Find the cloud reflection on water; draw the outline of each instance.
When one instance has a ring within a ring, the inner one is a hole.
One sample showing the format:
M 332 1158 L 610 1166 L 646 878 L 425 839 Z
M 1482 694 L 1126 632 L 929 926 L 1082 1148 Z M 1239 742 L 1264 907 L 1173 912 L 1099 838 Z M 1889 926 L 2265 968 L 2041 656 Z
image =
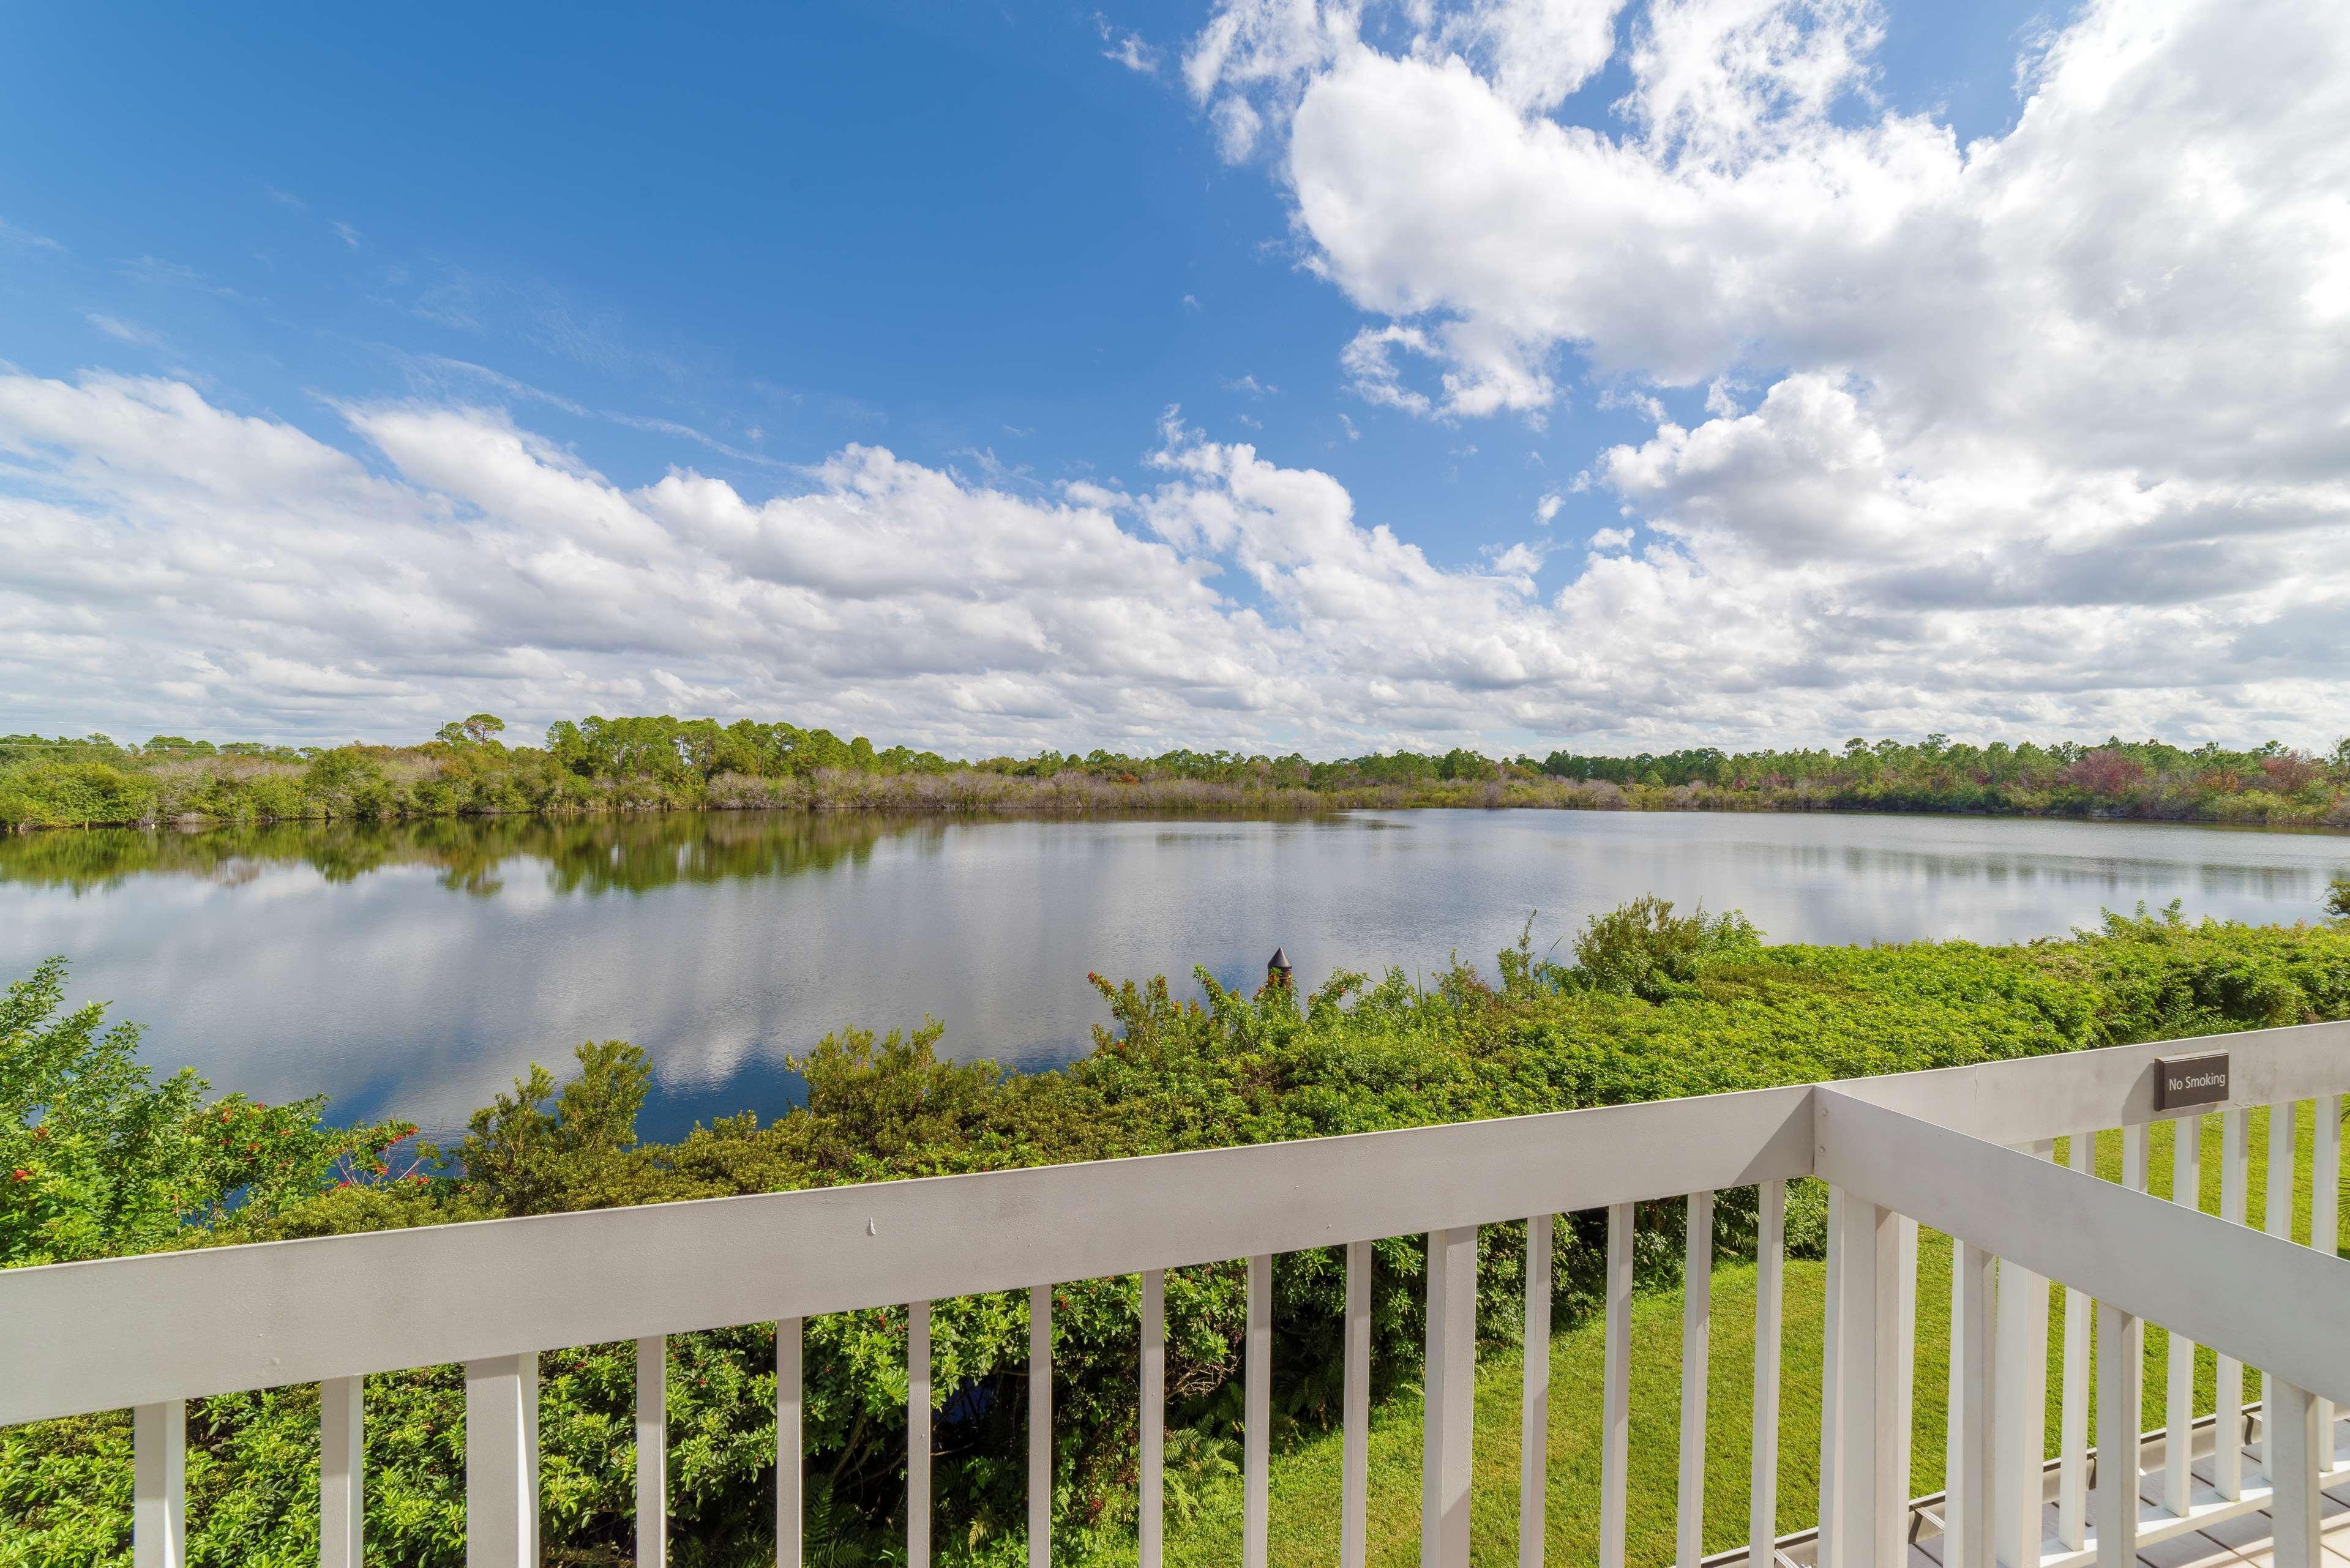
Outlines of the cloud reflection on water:
M 1228 983 L 1252 983 L 1275 944 L 1315 983 L 1335 968 L 1431 972 L 1454 951 L 1486 961 L 1535 910 L 1538 945 L 1641 892 L 1747 911 L 1774 940 L 2020 940 L 2095 922 L 2101 909 L 2184 898 L 2189 914 L 2282 921 L 2314 918 L 2327 878 L 2350 868 L 2350 837 L 2172 826 L 1928 817 L 1455 811 L 1269 822 L 940 820 L 757 814 L 147 833 L 107 830 L 0 839 L 0 972 L 18 976 L 51 951 L 73 961 L 73 992 L 147 1025 L 146 1055 L 271 1100 L 326 1091 L 341 1116 L 399 1113 L 444 1135 L 534 1059 L 555 1064 L 581 1039 L 625 1036 L 648 1048 L 657 1071 L 649 1136 L 747 1107 L 772 1117 L 797 1097 L 783 1059 L 846 1023 L 885 1029 L 943 1018 L 949 1054 L 1040 1068 L 1081 1052 L 1103 1013 L 1084 976 L 1186 975 L 1201 962 Z

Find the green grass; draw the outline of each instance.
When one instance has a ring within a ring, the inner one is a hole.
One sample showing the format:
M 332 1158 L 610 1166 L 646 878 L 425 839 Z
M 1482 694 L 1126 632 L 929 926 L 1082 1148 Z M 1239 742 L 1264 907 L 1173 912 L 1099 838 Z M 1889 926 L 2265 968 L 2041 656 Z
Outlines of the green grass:
M 1679 1418 L 1681 1293 L 1677 1290 L 1642 1293 L 1632 1310 L 1632 1417 L 1627 1497 L 1627 1557 L 1637 1564 L 1673 1562 Z M 1717 1552 L 1744 1542 L 1748 1521 L 1756 1268 L 1741 1262 L 1714 1271 L 1709 1363 L 1704 1550 Z M 1603 1324 L 1595 1316 L 1552 1341 L 1546 1532 L 1551 1561 L 1588 1561 L 1596 1552 Z M 1776 1511 L 1778 1533 L 1806 1528 L 1816 1517 L 1825 1269 L 1819 1262 L 1790 1261 L 1784 1272 Z M 1516 1562 L 1523 1355 L 1515 1346 L 1489 1348 L 1480 1356 L 1472 1470 L 1471 1557 L 1482 1568 L 1508 1568 Z M 1277 1445 L 1271 1486 L 1270 1560 L 1284 1568 L 1336 1568 L 1343 1446 L 1337 1430 L 1296 1430 Z M 1419 1561 L 1421 1401 L 1409 1388 L 1373 1410 L 1369 1446 L 1368 1556 L 1375 1568 L 1409 1568 Z M 1948 1237 L 1920 1231 L 1911 1495 L 1941 1490 L 1944 1460 L 1951 1251 Z M 1237 1563 L 1241 1560 L 1242 1493 L 1237 1477 L 1202 1485 L 1192 1517 L 1170 1521 L 1166 1557 L 1177 1568 Z M 2059 1451 L 2066 1292 L 2052 1288 L 2047 1453 Z M 2168 1361 L 2167 1335 L 2149 1324 L 2145 1344 L 2145 1427 L 2162 1424 Z M 2251 1113 L 2249 1220 L 2257 1227 L 2265 1211 L 2266 1112 Z M 2298 1240 L 2306 1242 L 2314 1106 L 2302 1106 L 2296 1141 Z M 2203 1127 L 2203 1209 L 2218 1211 L 2221 1119 L 2211 1116 Z M 2148 1152 L 2152 1190 L 2169 1193 L 2172 1128 L 2165 1122 L 2151 1128 Z M 2213 1410 L 2217 1394 L 2212 1351 L 2198 1353 L 2196 1413 Z M 2116 1130 L 2099 1136 L 2095 1165 L 2103 1179 L 2119 1179 L 2122 1138 Z M 2258 1376 L 2247 1374 L 2246 1398 L 2258 1398 Z M 2095 1432 L 2094 1369 L 2089 1377 L 2091 1433 Z

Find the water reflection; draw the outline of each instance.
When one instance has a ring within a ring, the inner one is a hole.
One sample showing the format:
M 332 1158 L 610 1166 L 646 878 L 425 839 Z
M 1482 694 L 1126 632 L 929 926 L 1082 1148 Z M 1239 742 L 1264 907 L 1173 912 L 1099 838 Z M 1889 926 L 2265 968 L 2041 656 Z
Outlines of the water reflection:
M 534 1058 L 553 1063 L 585 1037 L 627 1036 L 652 1052 L 659 1077 L 646 1130 L 671 1136 L 693 1120 L 747 1107 L 775 1115 L 795 1096 L 782 1058 L 846 1023 L 885 1028 L 944 1018 L 948 1051 L 1032 1068 L 1068 1058 L 1103 1015 L 1084 975 L 1186 975 L 1199 962 L 1231 984 L 1253 981 L 1277 944 L 1313 983 L 1334 969 L 1434 971 L 1454 951 L 1486 960 L 1536 910 L 1539 944 L 1638 893 L 1745 910 L 1776 940 L 2017 940 L 2095 922 L 2100 909 L 2185 898 L 2190 913 L 2263 920 L 2314 919 L 2329 877 L 2350 870 L 2350 839 L 2333 836 L 2141 826 L 1905 817 L 1428 812 L 1294 820 L 1019 821 L 758 814 L 546 821 L 518 819 L 161 833 L 108 831 L 0 838 L 0 974 L 19 975 L 50 951 L 72 958 L 76 996 L 112 999 L 118 1015 L 146 1023 L 148 1055 L 270 1099 L 325 1090 L 347 1116 L 400 1113 L 445 1132 Z
M 400 824 L 277 825 L 246 829 L 103 829 L 0 839 L 0 881 L 86 892 L 111 890 L 134 877 L 157 874 L 198 877 L 228 885 L 248 882 L 270 866 L 301 865 L 332 886 L 393 867 L 433 867 L 446 890 L 491 897 L 504 889 L 501 867 L 518 857 L 546 866 L 553 889 L 567 893 L 639 892 L 671 884 L 764 877 L 825 867 L 866 852 L 883 836 L 943 833 L 941 820 L 841 814 L 742 813 L 555 820 L 525 818 L 446 819 Z

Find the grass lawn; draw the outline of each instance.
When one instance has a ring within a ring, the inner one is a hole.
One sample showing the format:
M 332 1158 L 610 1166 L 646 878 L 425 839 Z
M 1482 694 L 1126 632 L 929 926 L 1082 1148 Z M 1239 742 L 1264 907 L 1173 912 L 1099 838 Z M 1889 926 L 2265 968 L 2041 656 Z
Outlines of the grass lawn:
M 1641 1564 L 1673 1561 L 1679 1436 L 1681 1297 L 1677 1290 L 1640 1294 L 1633 1304 L 1628 1559 Z M 1746 1539 L 1751 1463 L 1755 1268 L 1736 1262 L 1713 1273 L 1707 1436 L 1706 1551 L 1723 1550 Z M 1547 1540 L 1551 1561 L 1588 1561 L 1596 1552 L 1602 1324 L 1596 1315 L 1552 1340 Z M 1825 1270 L 1819 1262 L 1791 1261 L 1785 1269 L 1777 1507 L 1779 1532 L 1808 1526 L 1816 1515 Z M 1481 1568 L 1512 1568 L 1517 1552 L 1522 1355 L 1515 1347 L 1490 1347 L 1481 1355 L 1476 1407 L 1471 1552 Z M 1271 1557 L 1282 1568 L 1336 1568 L 1343 1445 L 1336 1430 L 1294 1431 L 1277 1447 L 1271 1485 Z M 1418 1562 L 1421 1428 L 1419 1394 L 1408 1389 L 1374 1409 L 1370 1434 L 1369 1557 L 1380 1568 L 1409 1568 Z M 1948 1367 L 1950 1244 L 1946 1236 L 1920 1232 L 1911 1494 L 1941 1490 Z M 1203 1485 L 1192 1517 L 1169 1521 L 1167 1560 L 1186 1568 L 1241 1561 L 1242 1495 L 1237 1478 Z M 2065 1292 L 2051 1291 L 2048 1452 L 2059 1444 Z M 2163 1331 L 2149 1324 L 2146 1336 L 2146 1426 L 2161 1424 L 2168 1349 Z M 2266 1113 L 2251 1113 L 2249 1220 L 2258 1226 L 2265 1210 Z M 2220 1193 L 2220 1118 L 2212 1116 L 2203 1124 L 2203 1208 L 2216 1213 Z M 2306 1241 L 2313 1106 L 2301 1106 L 2297 1141 L 2299 1240 Z M 2172 1133 L 2165 1122 L 2150 1130 L 2152 1190 L 2169 1193 Z M 2095 1162 L 2100 1176 L 2118 1179 L 2122 1140 L 2117 1130 L 2099 1137 Z M 2199 1352 L 2197 1412 L 2215 1407 L 2213 1355 Z M 2246 1398 L 2258 1398 L 2258 1377 L 2248 1374 Z

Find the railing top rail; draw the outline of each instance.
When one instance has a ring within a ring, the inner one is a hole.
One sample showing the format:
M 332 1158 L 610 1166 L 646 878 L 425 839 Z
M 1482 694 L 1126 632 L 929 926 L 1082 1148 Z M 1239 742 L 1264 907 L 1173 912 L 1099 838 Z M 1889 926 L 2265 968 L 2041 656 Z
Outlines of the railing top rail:
M 1219 1150 L 389 1231 L 0 1272 L 0 1424 L 345 1376 L 1191 1264 L 1803 1177 L 1816 1166 L 1812 1086 L 1796 1086 Z M 2350 1090 L 2350 1023 L 2128 1047 L 1835 1083 L 1835 1093 L 1999 1145 L 2153 1118 L 2153 1060 L 2188 1047 L 2231 1051 L 2237 1104 Z
M 1813 1164 L 1808 1085 L 1164 1156 L 265 1243 L 0 1272 L 0 1423 L 346 1376 L 1185 1265 L 1798 1177 Z
M 2117 1046 L 2004 1061 L 1840 1081 L 1831 1085 L 1839 1092 L 1986 1141 L 2012 1146 L 2068 1135 L 2080 1130 L 2137 1125 L 2181 1114 L 2157 1106 L 2157 1064 L 2159 1058 L 2189 1053 L 2227 1052 L 2230 1058 L 2230 1092 L 2224 1102 L 2195 1107 L 2199 1113 L 2350 1092 L 2350 1022 L 2333 1022 Z
M 1860 1199 L 1883 1206 L 2263 1369 L 2303 1389 L 2350 1403 L 2350 1261 L 2248 1228 L 1825 1087 L 1814 1098 L 1819 1176 Z

